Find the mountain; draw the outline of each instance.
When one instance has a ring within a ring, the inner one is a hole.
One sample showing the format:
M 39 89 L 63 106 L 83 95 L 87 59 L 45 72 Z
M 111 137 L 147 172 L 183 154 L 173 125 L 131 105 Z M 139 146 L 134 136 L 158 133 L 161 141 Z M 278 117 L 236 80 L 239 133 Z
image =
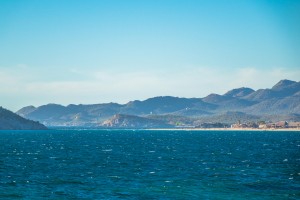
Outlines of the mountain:
M 81 105 L 83 104 L 77 105 L 71 104 L 67 106 L 64 106 L 56 104 L 49 104 L 41 106 L 31 110 L 31 112 L 27 112 L 27 109 L 22 108 L 21 110 L 17 111 L 17 115 L 18 114 L 32 120 L 37 120 L 48 126 L 96 126 L 100 123 L 112 116 L 120 112 L 121 105 L 114 103 L 109 103 L 105 104 Z
M 262 101 L 255 104 L 254 105 L 244 109 L 245 112 L 249 113 L 262 115 L 271 114 L 300 114 L 300 96 L 288 96 L 290 97 L 280 98 L 273 98 Z
M 281 80 L 270 89 L 261 89 L 254 92 L 242 98 L 250 101 L 257 102 L 249 107 L 242 110 L 245 112 L 258 114 L 262 115 L 266 115 L 275 114 L 275 115 L 282 114 L 282 115 L 287 114 L 300 114 L 300 105 L 299 107 L 300 101 L 300 82 L 298 82 L 287 80 Z
M 176 97 L 165 96 L 163 97 L 156 97 L 148 99 L 144 101 L 132 101 L 122 105 L 115 103 L 84 105 L 75 105 L 73 104 L 65 106 L 54 104 L 49 104 L 38 107 L 34 109 L 31 107 L 25 107 L 16 112 L 18 114 L 32 120 L 37 120 L 48 126 L 96 126 L 114 115 L 118 114 L 131 115 L 146 116 L 150 114 L 154 114 L 177 113 L 177 112 L 183 115 L 199 115 L 208 114 L 210 113 L 204 110 L 213 110 L 216 106 L 204 102 L 200 99 L 194 98 L 189 99 Z
M 239 88 L 231 90 L 224 94 L 224 96 L 237 97 L 243 97 L 248 95 L 256 91 L 253 90 L 253 89 L 245 87 L 241 87 L 243 88 Z
M 80 104 L 78 105 L 72 104 L 65 106 L 54 104 L 49 104 L 36 107 L 31 106 L 20 109 L 16 114 L 32 120 L 39 121 L 45 125 L 50 126 L 76 126 L 97 127 L 114 116 L 121 116 L 122 121 L 126 115 L 126 120 L 129 120 L 130 124 L 135 124 L 131 121 L 134 119 L 139 120 L 139 118 L 133 118 L 132 116 L 140 117 L 150 119 L 156 119 L 162 122 L 173 125 L 177 123 L 182 124 L 193 124 L 198 120 L 222 122 L 234 120 L 227 120 L 226 117 L 230 119 L 248 119 L 250 114 L 255 116 L 253 120 L 262 118 L 275 120 L 285 118 L 294 118 L 289 116 L 300 115 L 300 82 L 285 80 L 281 80 L 271 88 L 254 90 L 250 88 L 243 87 L 230 90 L 223 95 L 217 94 L 211 94 L 202 98 L 186 98 L 167 96 L 160 96 L 147 99 L 142 101 L 138 100 L 131 101 L 125 104 L 109 103 L 85 105 Z M 166 116 L 166 120 L 162 119 Z M 246 118 L 243 114 L 247 115 Z
M 170 113 L 194 107 L 197 105 L 200 106 L 208 106 L 202 102 L 201 99 L 193 98 L 189 99 L 187 98 L 183 98 L 167 96 L 162 96 L 158 97 L 150 98 L 144 101 L 132 101 L 128 103 L 121 108 L 120 113 L 129 114 L 139 115 L 158 114 Z
M 23 117 L 28 115 L 35 110 L 36 110 L 36 107 L 32 106 L 27 106 L 22 108 L 16 113 Z
M 217 104 L 228 101 L 233 99 L 235 99 L 229 96 L 226 96 L 212 93 L 212 94 L 209 95 L 201 99 L 205 102 L 213 104 Z
M 260 89 L 250 94 L 245 96 L 244 99 L 251 101 L 258 102 L 271 99 L 274 98 L 279 97 L 277 93 L 278 92 L 276 92 L 271 89 Z
M 47 129 L 45 126 L 37 122 L 26 119 L 8 110 L 1 107 L 0 108 L 0 130 L 42 130 Z
M 187 125 L 189 126 L 193 125 L 194 122 L 196 118 L 189 117 L 176 115 L 168 114 L 164 115 L 152 115 L 146 116 L 146 118 L 151 119 L 153 119 L 161 121 L 166 124 L 181 126 Z
M 150 119 L 142 117 L 135 116 L 129 115 L 128 115 L 119 114 L 115 115 L 111 118 L 103 122 L 102 125 L 103 127 L 116 128 L 170 128 L 174 126 L 167 124 L 159 120 L 154 119 Z
M 194 117 L 207 115 L 211 115 L 213 113 L 205 111 L 200 108 L 197 108 L 196 106 L 191 108 L 186 108 L 175 112 L 169 113 L 166 114 L 170 114 L 179 116 Z M 162 115 L 164 115 L 163 113 Z
M 246 96 L 244 96 L 244 99 L 252 101 L 261 102 L 259 101 L 269 100 L 274 98 L 279 99 L 277 98 L 282 98 L 286 97 L 291 96 L 300 91 L 300 82 L 298 82 L 287 80 L 281 80 L 270 89 L 260 89 Z
M 227 93 L 225 95 L 211 94 L 201 99 L 204 101 L 204 102 L 212 104 L 218 107 L 217 112 L 224 111 L 233 110 L 237 110 L 250 106 L 254 104 L 254 102 L 236 97 L 233 97 L 229 95 L 226 95 Z
M 196 126 L 202 123 L 216 123 L 220 122 L 228 124 L 232 124 L 238 122 L 238 121 L 245 122 L 255 122 L 261 120 L 261 116 L 254 115 L 248 114 L 241 112 L 233 112 L 227 111 L 229 112 L 221 113 L 216 115 L 205 117 L 200 118 L 193 123 L 196 125 Z
M 282 80 L 280 81 L 272 87 L 272 90 L 279 91 L 283 90 L 287 88 L 292 87 L 296 85 L 298 85 L 300 84 L 295 81 L 288 80 L 284 79 L 286 80 Z

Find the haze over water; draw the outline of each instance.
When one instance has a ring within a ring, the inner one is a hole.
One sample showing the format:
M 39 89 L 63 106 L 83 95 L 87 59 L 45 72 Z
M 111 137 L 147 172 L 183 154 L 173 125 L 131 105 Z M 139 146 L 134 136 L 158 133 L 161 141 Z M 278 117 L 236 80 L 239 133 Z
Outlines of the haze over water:
M 51 130 L 47 131 L 0 131 L 0 199 L 154 199 L 300 199 L 300 137 L 299 132 L 225 131 L 183 131 L 109 130 Z

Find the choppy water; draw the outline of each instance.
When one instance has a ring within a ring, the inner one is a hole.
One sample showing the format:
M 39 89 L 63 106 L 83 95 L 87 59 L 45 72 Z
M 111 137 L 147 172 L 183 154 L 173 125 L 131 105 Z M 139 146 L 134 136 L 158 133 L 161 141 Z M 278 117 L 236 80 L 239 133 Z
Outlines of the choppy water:
M 69 130 L 59 131 L 52 130 L 48 131 L 0 131 L 0 199 L 274 199 L 300 199 L 300 132 L 289 132 L 195 131 L 158 131 L 106 130 Z

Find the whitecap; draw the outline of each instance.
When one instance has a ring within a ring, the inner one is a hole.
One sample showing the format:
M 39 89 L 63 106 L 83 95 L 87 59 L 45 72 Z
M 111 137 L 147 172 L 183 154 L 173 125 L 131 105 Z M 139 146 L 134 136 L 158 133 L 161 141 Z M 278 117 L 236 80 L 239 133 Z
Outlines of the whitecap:
M 111 149 L 105 149 L 101 151 L 105 152 L 109 152 L 113 150 Z
M 121 177 L 117 176 L 108 176 L 106 177 L 113 178 L 118 178 L 119 179 Z

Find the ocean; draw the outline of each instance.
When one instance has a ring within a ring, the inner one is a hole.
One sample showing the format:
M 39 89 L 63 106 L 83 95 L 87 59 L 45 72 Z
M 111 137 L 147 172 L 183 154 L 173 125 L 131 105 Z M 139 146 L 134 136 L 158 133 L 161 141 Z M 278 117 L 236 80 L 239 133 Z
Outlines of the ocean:
M 50 130 L 46 131 L 0 131 L 0 199 L 128 199 L 189 199 L 300 199 L 300 132 L 274 131 L 186 131 L 168 130 L 164 131 L 138 130 Z

